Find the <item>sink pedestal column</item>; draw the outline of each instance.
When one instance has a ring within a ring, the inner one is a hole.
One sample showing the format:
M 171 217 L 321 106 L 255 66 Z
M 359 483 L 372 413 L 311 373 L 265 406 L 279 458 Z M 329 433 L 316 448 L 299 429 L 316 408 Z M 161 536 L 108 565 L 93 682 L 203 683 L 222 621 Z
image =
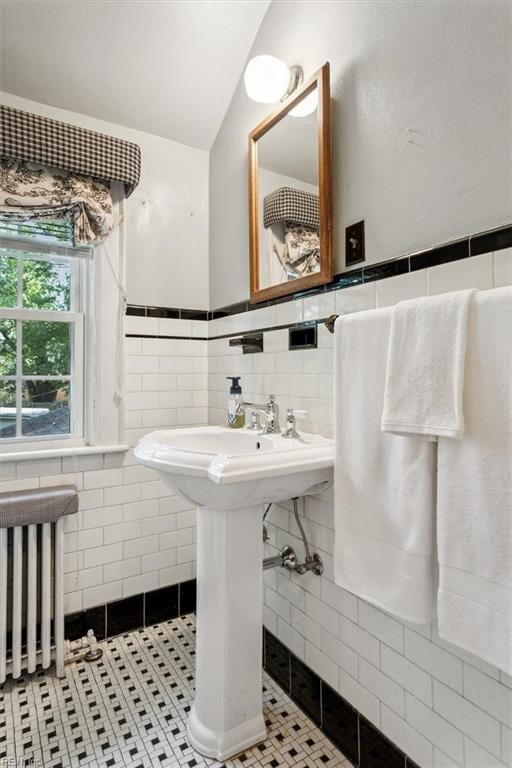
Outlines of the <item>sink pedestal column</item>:
M 197 524 L 198 545 L 197 550 L 198 574 L 196 669 L 196 694 L 188 725 L 188 735 L 191 746 L 203 755 L 223 760 L 265 739 L 266 731 L 262 710 L 262 507 L 258 506 L 241 510 L 221 511 L 199 508 Z

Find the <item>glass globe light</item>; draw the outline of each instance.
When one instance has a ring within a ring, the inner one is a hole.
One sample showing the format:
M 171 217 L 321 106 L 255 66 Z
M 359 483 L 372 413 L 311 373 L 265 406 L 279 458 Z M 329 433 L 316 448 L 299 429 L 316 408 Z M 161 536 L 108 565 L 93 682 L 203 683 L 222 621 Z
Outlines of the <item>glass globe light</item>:
M 289 113 L 291 115 L 295 117 L 303 117 L 312 114 L 317 109 L 318 103 L 318 92 L 316 88 L 296 105 Z
M 290 80 L 290 70 L 286 63 L 275 57 L 270 55 L 261 55 L 254 58 L 249 61 L 244 74 L 244 81 L 247 94 L 253 100 L 260 103 L 274 103 L 280 100 L 282 96 L 286 93 Z

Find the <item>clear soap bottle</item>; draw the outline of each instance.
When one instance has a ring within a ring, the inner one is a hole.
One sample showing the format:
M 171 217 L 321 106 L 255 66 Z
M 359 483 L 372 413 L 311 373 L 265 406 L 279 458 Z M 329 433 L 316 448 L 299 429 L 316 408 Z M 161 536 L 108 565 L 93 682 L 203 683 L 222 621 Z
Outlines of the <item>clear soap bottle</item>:
M 228 426 L 231 428 L 240 428 L 245 426 L 245 415 L 241 404 L 242 402 L 241 396 L 242 394 L 242 390 L 239 382 L 241 377 L 225 377 L 232 382 L 229 392 L 228 411 Z

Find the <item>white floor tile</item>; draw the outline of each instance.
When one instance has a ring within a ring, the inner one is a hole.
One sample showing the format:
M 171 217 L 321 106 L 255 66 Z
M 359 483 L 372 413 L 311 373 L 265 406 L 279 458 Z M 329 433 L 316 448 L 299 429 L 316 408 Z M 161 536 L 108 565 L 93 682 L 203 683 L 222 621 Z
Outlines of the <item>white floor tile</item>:
M 265 768 L 292 768 L 350 768 L 348 762 L 265 673 L 263 684 L 264 711 L 268 732 L 266 741 L 223 763 L 203 757 L 193 751 L 187 741 L 186 724 L 194 693 L 195 633 L 195 617 L 190 615 L 103 642 L 104 657 L 98 662 L 90 664 L 82 661 L 69 666 L 64 681 L 40 672 L 17 681 L 8 681 L 0 692 L 0 763 L 40 766 L 44 768 L 72 768 L 84 766 L 122 768 Z

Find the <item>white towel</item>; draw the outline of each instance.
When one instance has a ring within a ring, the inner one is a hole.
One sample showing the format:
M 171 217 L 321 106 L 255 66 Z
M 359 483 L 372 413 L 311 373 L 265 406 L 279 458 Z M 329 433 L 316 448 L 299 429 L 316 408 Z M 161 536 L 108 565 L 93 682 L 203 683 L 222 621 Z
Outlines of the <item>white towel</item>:
M 439 583 L 438 604 L 439 633 L 442 638 L 475 654 L 512 675 L 512 286 L 477 293 L 472 301 L 469 316 L 464 392 L 465 434 L 461 442 L 440 438 L 438 446 L 438 523 Z
M 401 302 L 393 308 L 387 367 L 382 426 L 383 431 L 406 435 L 415 435 L 420 439 L 434 439 L 431 435 L 441 435 L 453 438 L 461 438 L 464 432 L 464 421 L 462 403 L 464 368 L 469 303 L 474 291 L 468 290 Z
M 434 444 L 395 436 L 380 431 L 388 344 L 392 309 L 386 308 L 339 317 L 335 326 L 335 506 L 335 538 L 334 561 L 336 583 L 364 599 L 407 621 L 425 623 L 431 621 L 433 600 L 433 546 Z

